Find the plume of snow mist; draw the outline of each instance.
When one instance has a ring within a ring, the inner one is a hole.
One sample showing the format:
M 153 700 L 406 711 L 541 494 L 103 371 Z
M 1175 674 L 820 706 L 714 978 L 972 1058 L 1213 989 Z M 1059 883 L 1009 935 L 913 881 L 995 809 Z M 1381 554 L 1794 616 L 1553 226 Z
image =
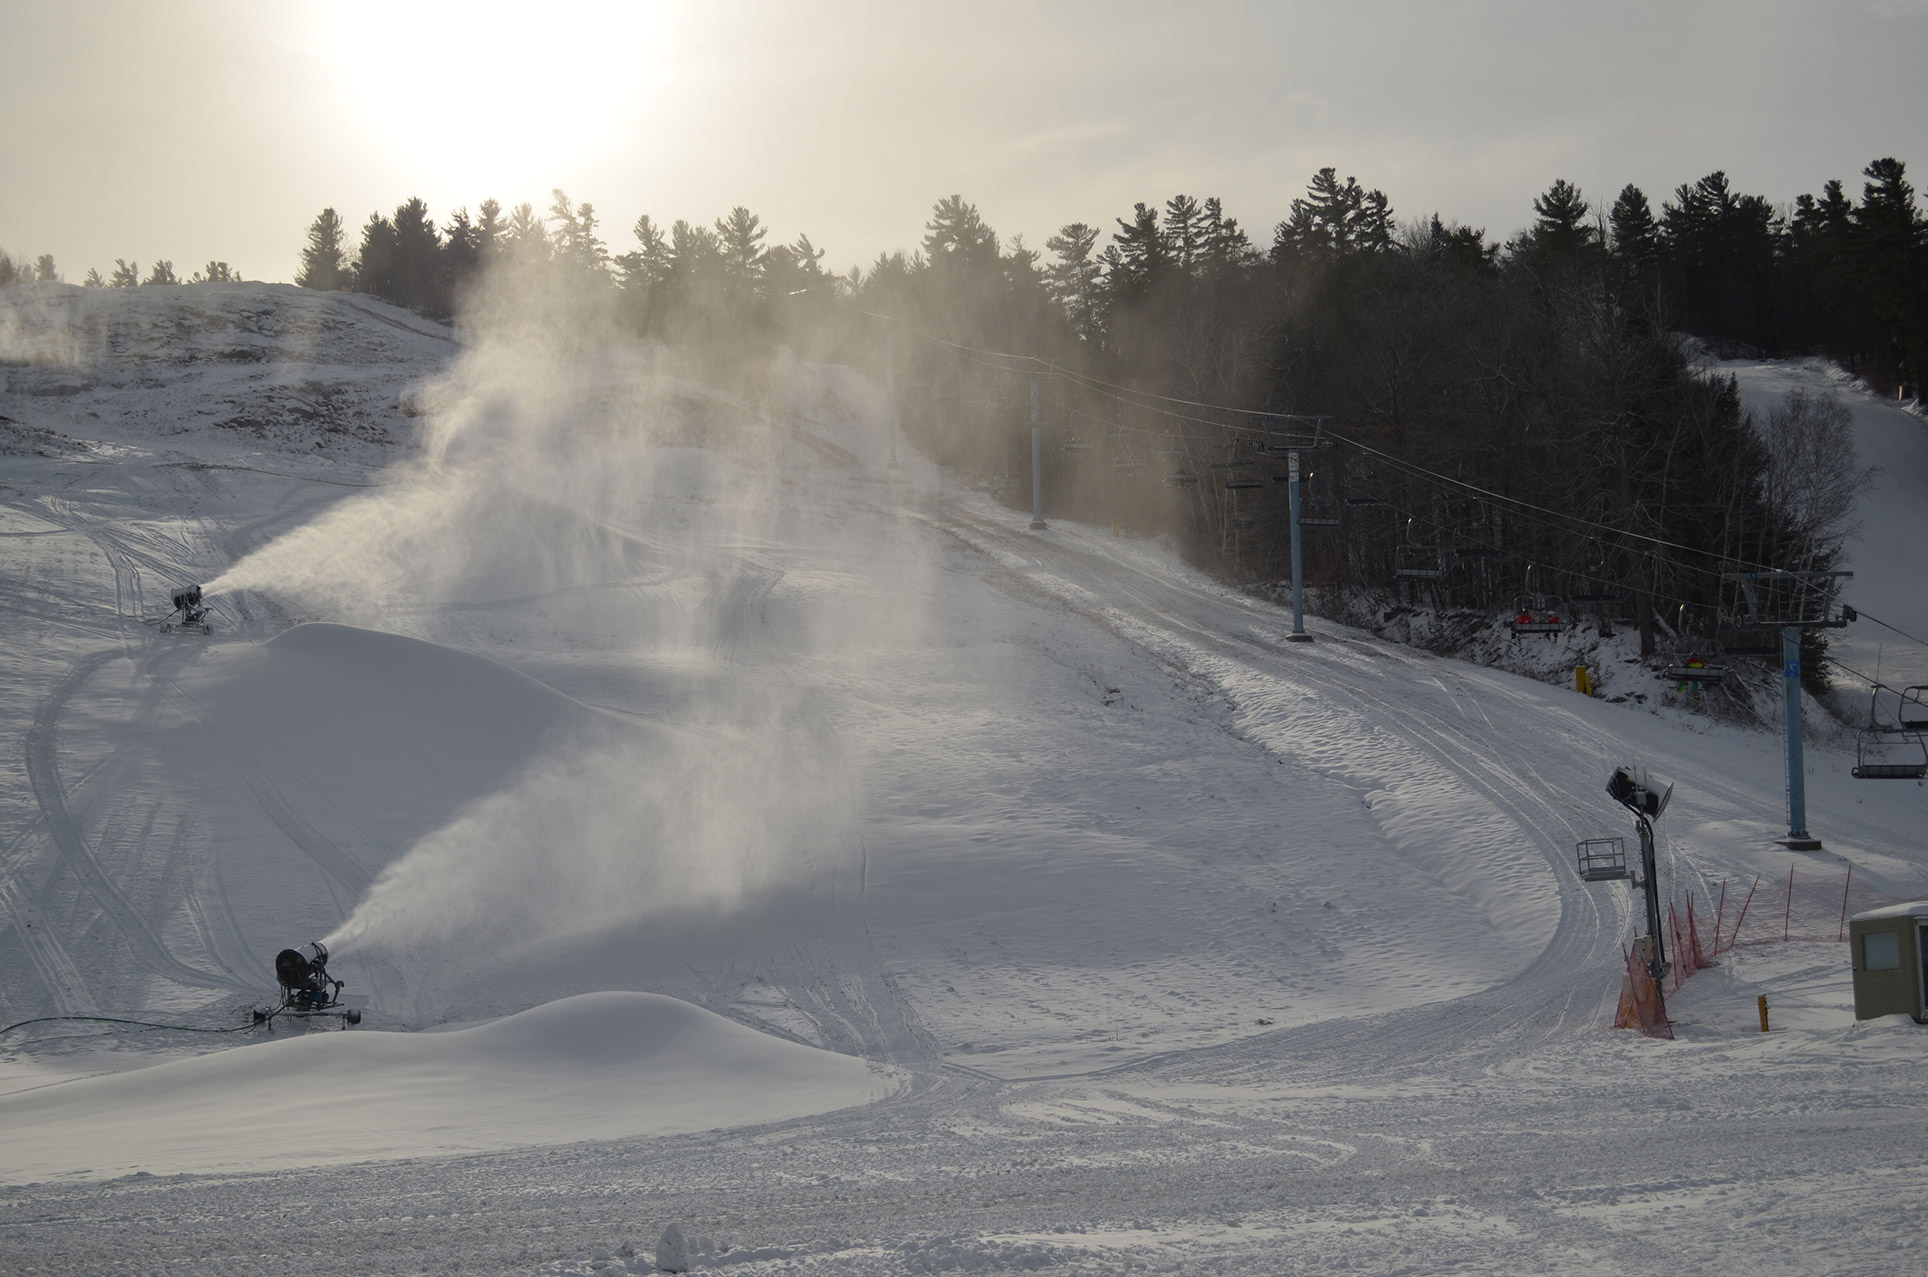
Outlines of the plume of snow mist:
M 585 587 L 662 580 L 687 561 L 685 547 L 660 528 L 652 537 L 637 532 L 638 513 L 660 496 L 687 494 L 691 447 L 706 450 L 701 464 L 739 467 L 731 513 L 755 521 L 781 436 L 754 413 L 664 375 L 659 351 L 613 336 L 593 299 L 547 283 L 528 284 L 510 270 L 476 290 L 465 317 L 473 342 L 445 372 L 419 389 L 425 424 L 420 456 L 386 471 L 380 487 L 330 507 L 321 517 L 250 554 L 206 586 L 211 593 L 261 589 L 292 600 L 302 615 L 380 626 L 411 610 L 498 601 Z
M 711 724 L 672 729 L 606 723 L 555 750 L 503 790 L 479 800 L 411 848 L 380 875 L 351 917 L 324 940 L 332 952 L 399 974 L 407 991 L 390 1010 L 423 1021 L 437 1018 L 445 994 L 471 965 L 503 953 L 621 923 L 698 914 L 721 922 L 738 908 L 834 873 L 856 853 L 851 783 L 833 736 L 801 696 L 748 714 L 726 707 Z

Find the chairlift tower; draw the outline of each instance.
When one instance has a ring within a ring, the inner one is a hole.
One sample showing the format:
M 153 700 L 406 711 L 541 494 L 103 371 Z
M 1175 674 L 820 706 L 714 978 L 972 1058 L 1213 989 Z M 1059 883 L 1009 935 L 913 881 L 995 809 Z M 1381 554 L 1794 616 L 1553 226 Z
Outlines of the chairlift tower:
M 1288 452 L 1291 573 L 1292 577 L 1293 623 L 1291 633 L 1286 637 L 1293 642 L 1311 642 L 1313 637 L 1305 631 L 1303 620 L 1303 583 L 1300 515 L 1301 511 L 1301 465 L 1299 452 L 1296 448 Z
M 1042 511 L 1041 422 L 1040 417 L 1038 380 L 1034 377 L 1029 380 L 1029 421 L 1031 437 L 1033 512 L 1029 530 L 1044 530 L 1046 526 Z
M 894 321 L 886 330 L 887 345 L 886 354 L 886 394 L 888 419 L 887 428 L 890 452 L 887 468 L 892 471 L 900 470 L 897 443 L 897 436 L 899 432 L 899 420 L 895 379 L 895 325 Z
M 1781 630 L 1788 832 L 1778 843 L 1792 851 L 1819 851 L 1824 845 L 1809 833 L 1806 823 L 1805 772 L 1802 738 L 1801 673 L 1800 644 L 1803 630 L 1842 627 L 1857 619 L 1854 609 L 1845 604 L 1835 607 L 1834 594 L 1839 581 L 1853 577 L 1850 571 L 1805 572 L 1768 570 L 1723 572 L 1721 579 L 1738 584 L 1750 623 Z

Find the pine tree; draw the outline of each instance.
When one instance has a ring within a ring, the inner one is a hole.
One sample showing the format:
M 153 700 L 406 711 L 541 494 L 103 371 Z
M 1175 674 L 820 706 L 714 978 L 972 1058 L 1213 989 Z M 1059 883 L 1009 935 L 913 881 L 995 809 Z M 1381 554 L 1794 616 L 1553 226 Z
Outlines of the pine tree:
M 189 283 L 218 283 L 239 282 L 239 277 L 225 261 L 210 261 L 190 278 Z
M 1098 317 L 1103 270 L 1095 254 L 1096 243 L 1101 233 L 1098 228 L 1081 222 L 1064 225 L 1056 235 L 1047 238 L 1044 247 L 1058 259 L 1045 270 L 1046 285 L 1052 297 L 1065 311 L 1079 337 L 1088 344 L 1095 344 L 1099 338 Z
M 984 222 L 975 206 L 964 201 L 960 195 L 954 194 L 937 202 L 923 242 L 923 251 L 932 268 L 941 271 L 995 266 L 1000 250 L 997 236 Z
M 1164 214 L 1164 235 L 1170 260 L 1180 270 L 1189 274 L 1204 254 L 1203 212 L 1197 200 L 1181 193 L 1166 202 Z
M 762 245 L 766 232 L 759 219 L 744 206 L 734 206 L 727 218 L 716 219 L 714 226 L 721 267 L 725 278 L 731 285 L 740 289 L 749 289 L 761 278 L 764 256 Z
M 170 260 L 156 260 L 148 276 L 143 282 L 143 286 L 168 285 L 175 285 L 181 283 L 174 271 Z
M 10 255 L 3 250 L 0 250 L 0 289 L 11 287 L 22 281 L 22 272 Z
M 531 203 L 524 202 L 514 209 L 504 227 L 501 238 L 505 248 L 518 259 L 527 262 L 546 261 L 552 256 L 552 246 L 542 220 L 536 213 Z
M 772 300 L 788 297 L 799 292 L 816 292 L 829 278 L 820 266 L 825 250 L 817 249 L 806 234 L 800 234 L 793 243 L 774 246 L 764 254 L 764 294 Z
M 452 213 L 444 230 L 443 247 L 443 274 L 448 280 L 452 300 L 466 286 L 479 267 L 481 256 L 478 231 L 472 222 L 464 205 Z
M 562 190 L 554 189 L 549 221 L 555 225 L 551 235 L 555 258 L 584 280 L 606 278 L 607 248 L 596 233 L 597 221 L 592 204 L 574 205 Z
M 1101 257 L 1106 273 L 1106 287 L 1114 298 L 1126 302 L 1141 300 L 1163 279 L 1171 263 L 1168 241 L 1160 225 L 1158 210 L 1140 202 L 1135 204 L 1131 221 L 1116 219 L 1119 229 L 1114 235 L 1114 242 Z
M 140 285 L 140 275 L 138 264 L 117 257 L 114 270 L 109 281 L 110 286 L 116 288 L 132 288 Z
M 1530 232 L 1534 258 L 1543 265 L 1579 265 L 1592 257 L 1598 241 L 1597 229 L 1586 220 L 1592 207 L 1576 187 L 1561 178 L 1532 202 L 1536 220 Z
M 440 235 L 422 199 L 415 196 L 396 208 L 393 224 L 395 239 L 395 290 L 390 299 L 411 308 L 435 314 L 446 314 L 448 307 L 448 287 Z
M 1392 243 L 1391 207 L 1383 191 L 1363 188 L 1350 176 L 1341 185 L 1332 167 L 1320 169 L 1309 184 L 1307 196 L 1292 201 L 1287 219 L 1275 227 L 1274 259 L 1294 257 L 1304 260 L 1388 251 Z
M 356 290 L 389 299 L 397 296 L 398 260 L 395 226 L 380 213 L 372 213 L 363 229 L 360 248 L 354 270 L 354 281 Z
M 631 230 L 638 243 L 638 248 L 616 258 L 621 286 L 625 289 L 645 294 L 668 279 L 672 264 L 671 252 L 664 232 L 648 214 L 641 214 Z
M 1659 268 L 1662 258 L 1662 246 L 1659 228 L 1653 216 L 1648 198 L 1637 186 L 1628 183 L 1619 194 L 1609 213 L 1612 256 L 1637 278 L 1649 278 Z
M 94 288 L 102 288 L 106 286 L 106 282 L 100 274 L 97 269 L 90 267 L 83 281 L 83 287 Z
M 58 282 L 58 274 L 56 269 L 54 257 L 50 254 L 43 254 L 37 260 L 35 266 L 35 278 L 41 282 Z
M 483 200 L 479 207 L 479 217 L 475 226 L 475 241 L 479 261 L 486 262 L 499 250 L 506 229 L 501 217 L 501 205 L 492 197 Z
M 1248 264 L 1256 256 L 1249 240 L 1234 218 L 1225 217 L 1219 197 L 1209 197 L 1205 200 L 1202 221 L 1202 238 L 1205 261 L 1209 271 L 1220 272 Z
M 1889 349 L 1885 353 L 1897 363 L 1902 379 L 1920 379 L 1928 368 L 1928 220 L 1923 217 L 1902 161 L 1883 157 L 1866 166 L 1862 203 L 1852 213 L 1852 233 L 1849 239 L 1854 267 L 1868 293 L 1871 317 L 1881 327 Z
M 322 290 L 337 290 L 347 286 L 348 274 L 344 260 L 344 229 L 342 221 L 335 209 L 328 207 L 323 209 L 308 229 L 306 246 L 301 251 L 301 269 L 295 281 L 299 286 Z

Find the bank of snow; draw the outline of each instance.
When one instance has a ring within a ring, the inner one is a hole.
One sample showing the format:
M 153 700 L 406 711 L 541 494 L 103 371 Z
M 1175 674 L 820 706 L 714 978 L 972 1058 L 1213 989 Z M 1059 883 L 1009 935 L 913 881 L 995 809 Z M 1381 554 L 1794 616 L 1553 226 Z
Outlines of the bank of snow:
M 231 1172 L 689 1132 L 778 1121 L 868 1103 L 895 1089 L 894 1075 L 856 1059 L 762 1034 L 687 1003 L 655 994 L 606 992 L 570 997 L 483 1025 L 437 1033 L 316 1032 L 115 1075 L 81 1080 L 0 1098 L 0 1166 L 8 1179 L 107 1178 L 134 1173 Z

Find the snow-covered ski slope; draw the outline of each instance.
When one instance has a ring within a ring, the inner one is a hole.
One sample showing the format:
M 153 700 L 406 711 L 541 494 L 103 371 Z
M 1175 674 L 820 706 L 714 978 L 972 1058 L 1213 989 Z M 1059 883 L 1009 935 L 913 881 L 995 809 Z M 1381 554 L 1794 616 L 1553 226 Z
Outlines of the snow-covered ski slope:
M 1863 390 L 1835 366 L 1817 360 L 1764 363 L 1733 361 L 1718 366 L 1735 377 L 1745 405 L 1763 418 L 1787 392 L 1800 386 L 1812 394 L 1840 393 L 1852 412 L 1861 465 L 1875 467 L 1872 487 L 1858 507 L 1858 529 L 1848 542 L 1845 566 L 1857 575 L 1843 587 L 1843 599 L 1909 635 L 1928 640 L 1928 512 L 1922 501 L 1928 490 L 1928 419 L 1894 401 L 1877 398 Z M 1831 650 L 1854 668 L 1892 687 L 1928 683 L 1928 648 L 1870 620 L 1829 634 Z
M 1164 547 L 1058 522 L 1043 534 L 903 450 L 896 469 L 876 393 L 843 370 L 785 366 L 755 402 L 678 380 L 636 352 L 477 344 L 368 299 L 249 284 L 97 293 L 46 285 L 0 293 L 0 638 L 0 1018 L 94 1015 L 227 1028 L 270 999 L 275 950 L 325 936 L 367 1017 L 358 1031 L 204 1036 L 78 1021 L 30 1026 L 0 1041 L 0 1270 L 64 1272 L 81 1263 L 237 1272 L 639 1270 L 664 1224 L 728 1244 L 739 1271 L 905 1272 L 1054 1266 L 1069 1271 L 1821 1271 L 1904 1264 L 1922 1171 L 1921 1030 L 1851 1021 L 1844 945 L 1796 945 L 1735 955 L 1672 1000 L 1682 1039 L 1665 1044 L 1606 1029 L 1634 904 L 1624 885 L 1577 881 L 1574 839 L 1631 832 L 1600 789 L 1612 764 L 1637 760 L 1679 785 L 1661 832 L 1670 887 L 1844 871 L 1901 897 L 1928 893 L 1922 787 L 1853 782 L 1843 753 L 1810 750 L 1809 814 L 1826 854 L 1782 853 L 1778 742 L 1672 710 L 1608 704 L 1312 622 L 1318 643 L 1285 645 L 1280 612 L 1196 574 Z M 160 632 L 168 586 L 212 582 L 213 636 Z M 1776 1033 L 1751 1032 L 1757 992 L 1774 1001 Z M 1906 593 L 1860 562 L 1856 588 Z

